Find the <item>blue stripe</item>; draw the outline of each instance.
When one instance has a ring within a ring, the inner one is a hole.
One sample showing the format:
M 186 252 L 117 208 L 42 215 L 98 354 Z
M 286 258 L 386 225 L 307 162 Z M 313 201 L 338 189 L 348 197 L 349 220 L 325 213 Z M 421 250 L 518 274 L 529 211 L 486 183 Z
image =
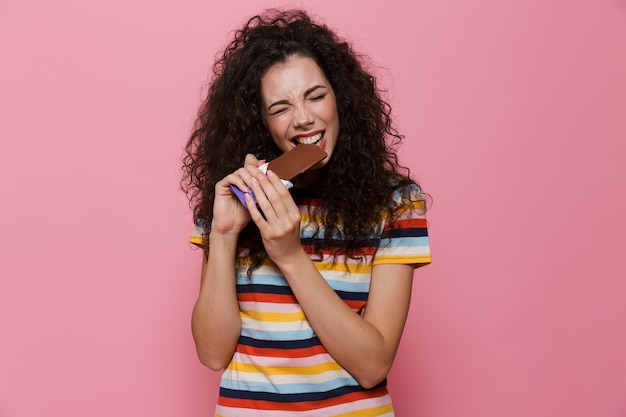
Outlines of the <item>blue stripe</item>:
M 413 182 L 409 180 L 410 181 L 403 181 L 397 184 L 393 191 L 392 195 L 392 199 L 396 200 L 400 200 L 403 196 L 410 195 L 417 197 L 411 201 L 419 201 L 424 199 L 422 198 L 416 198 L 422 196 L 422 191 L 420 186 Z
M 238 390 L 262 392 L 285 394 L 296 394 L 316 392 L 321 392 L 334 390 L 343 386 L 359 386 L 358 382 L 353 378 L 339 378 L 317 384 L 277 384 L 247 381 L 239 381 L 230 379 L 223 377 L 221 381 L 221 386 L 231 390 Z
M 231 389 L 220 387 L 220 396 L 228 398 L 268 401 L 282 403 L 299 402 L 320 401 L 338 397 L 355 392 L 363 392 L 367 390 L 358 385 L 356 386 L 346 386 L 328 391 L 322 392 L 283 394 L 267 392 L 259 392 Z M 377 389 L 387 384 L 385 380 L 371 390 Z
M 407 237 L 423 237 L 428 236 L 428 232 L 426 228 L 410 228 L 408 229 L 393 229 L 387 230 L 382 234 L 382 239 L 394 238 Z
M 239 343 L 243 345 L 259 348 L 286 349 L 299 349 L 319 346 L 322 344 L 316 336 L 307 339 L 291 340 L 265 340 L 253 338 L 252 337 L 240 336 Z
M 343 300 L 354 301 L 367 301 L 369 293 L 367 292 L 353 292 L 335 291 L 339 297 Z
M 301 229 L 300 238 L 303 239 L 313 239 L 314 235 L 315 235 L 315 231 L 311 230 L 305 230 Z M 323 238 L 323 232 L 319 232 L 321 233 L 318 233 L 317 238 Z
M 264 275 L 260 276 L 254 275 L 252 284 L 248 278 L 246 278 L 237 285 L 238 292 L 243 293 L 287 294 L 291 295 L 293 294 L 286 280 L 281 277 L 276 277 L 269 275 Z M 336 291 L 356 292 L 365 292 L 369 291 L 369 282 L 355 282 L 335 280 L 327 280 L 328 284 Z
M 354 282 L 344 281 L 330 280 L 326 279 L 327 283 L 336 291 L 355 292 L 369 292 L 370 282 L 358 282 L 360 283 Z
M 274 294 L 289 295 L 293 295 L 293 293 L 290 288 L 291 287 L 285 286 L 265 285 L 249 284 L 237 284 L 237 293 L 253 293 Z
M 241 335 L 243 336 L 261 340 L 281 340 L 285 341 L 290 340 L 300 340 L 309 339 L 315 335 L 312 329 L 299 330 L 293 331 L 267 331 L 252 329 L 244 326 L 241 331 Z
M 255 272 L 251 279 L 245 274 L 239 275 L 238 284 L 243 285 L 249 285 L 253 284 L 258 285 L 284 286 L 288 286 L 286 279 L 281 275 L 263 274 L 259 274 Z
M 429 242 L 428 237 L 406 237 L 404 238 L 384 239 L 381 243 L 380 248 L 399 247 L 409 247 L 414 249 L 414 247 L 429 247 Z

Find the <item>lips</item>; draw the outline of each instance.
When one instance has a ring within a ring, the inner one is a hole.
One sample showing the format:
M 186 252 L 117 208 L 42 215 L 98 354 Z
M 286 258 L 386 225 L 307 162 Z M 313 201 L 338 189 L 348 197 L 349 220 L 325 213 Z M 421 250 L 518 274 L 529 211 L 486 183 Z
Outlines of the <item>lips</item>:
M 293 139 L 292 142 L 296 144 L 317 144 L 321 141 L 324 136 L 324 131 L 319 131 L 321 132 L 314 133 L 310 135 L 303 136 L 299 136 Z

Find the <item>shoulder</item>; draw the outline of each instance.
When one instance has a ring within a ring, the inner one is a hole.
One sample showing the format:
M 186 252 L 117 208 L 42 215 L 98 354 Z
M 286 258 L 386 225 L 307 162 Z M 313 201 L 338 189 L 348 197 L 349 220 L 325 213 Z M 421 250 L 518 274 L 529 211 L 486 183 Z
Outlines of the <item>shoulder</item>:
M 426 198 L 427 196 L 423 191 L 420 185 L 416 183 L 413 179 L 405 177 L 394 181 L 390 184 L 391 191 L 390 194 L 390 198 L 394 203 L 395 209 L 417 209 L 425 211 L 426 207 Z

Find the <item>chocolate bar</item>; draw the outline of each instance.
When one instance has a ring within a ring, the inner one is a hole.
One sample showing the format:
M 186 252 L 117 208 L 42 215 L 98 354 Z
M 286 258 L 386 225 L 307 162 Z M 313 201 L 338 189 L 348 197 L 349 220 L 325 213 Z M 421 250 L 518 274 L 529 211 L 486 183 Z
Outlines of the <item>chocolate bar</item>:
M 300 174 L 304 172 L 320 161 L 327 157 L 327 153 L 316 145 L 312 144 L 300 144 L 259 168 L 264 172 L 268 169 L 272 170 L 283 182 L 288 189 L 294 185 L 288 181 Z M 245 193 L 235 186 L 231 184 L 230 188 L 242 203 L 243 205 L 247 207 L 245 200 Z M 253 192 L 248 192 L 255 202 Z
M 305 171 L 328 156 L 326 152 L 314 144 L 301 144 L 292 149 L 269 162 L 268 169 L 273 171 L 278 177 L 284 180 L 290 180 L 299 174 Z

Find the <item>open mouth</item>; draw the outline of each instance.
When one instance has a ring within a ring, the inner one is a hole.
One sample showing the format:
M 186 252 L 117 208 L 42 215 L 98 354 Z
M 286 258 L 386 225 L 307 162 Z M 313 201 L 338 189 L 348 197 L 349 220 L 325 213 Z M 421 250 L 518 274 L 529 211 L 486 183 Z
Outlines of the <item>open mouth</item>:
M 294 139 L 293 141 L 296 145 L 299 144 L 319 144 L 319 143 L 322 139 L 324 135 L 324 132 L 320 132 L 313 135 L 306 137 L 301 136 Z

